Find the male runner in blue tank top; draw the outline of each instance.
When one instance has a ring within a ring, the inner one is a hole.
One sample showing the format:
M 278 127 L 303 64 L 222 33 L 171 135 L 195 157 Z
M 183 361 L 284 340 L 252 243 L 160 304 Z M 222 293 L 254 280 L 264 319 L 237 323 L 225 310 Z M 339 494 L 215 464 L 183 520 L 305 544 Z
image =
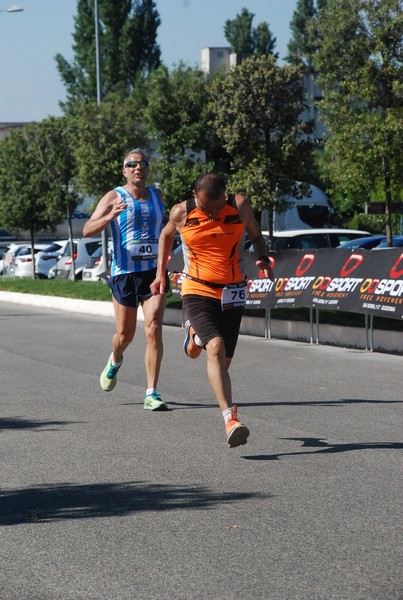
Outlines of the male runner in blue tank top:
M 146 343 L 145 362 L 147 377 L 147 387 L 144 400 L 144 408 L 148 410 L 167 410 L 167 404 L 163 402 L 157 390 L 158 379 L 163 352 L 162 333 L 162 323 L 165 304 L 165 295 L 154 297 L 149 286 L 155 278 L 158 252 L 158 239 L 163 225 L 164 215 L 164 204 L 160 191 L 145 184 L 149 174 L 149 163 L 142 149 L 137 148 L 127 153 L 123 162 L 123 174 L 127 183 L 110 191 L 101 199 L 92 215 L 84 226 L 83 233 L 84 237 L 91 237 L 99 233 L 110 225 L 113 242 L 113 257 L 110 277 L 108 282 L 112 291 L 115 315 L 116 331 L 112 340 L 112 352 L 100 377 L 101 388 L 105 391 L 112 391 L 116 384 L 117 374 L 123 360 L 123 353 L 134 338 L 136 327 L 138 305 L 142 303 Z M 167 276 L 167 289 L 169 289 L 169 280 Z

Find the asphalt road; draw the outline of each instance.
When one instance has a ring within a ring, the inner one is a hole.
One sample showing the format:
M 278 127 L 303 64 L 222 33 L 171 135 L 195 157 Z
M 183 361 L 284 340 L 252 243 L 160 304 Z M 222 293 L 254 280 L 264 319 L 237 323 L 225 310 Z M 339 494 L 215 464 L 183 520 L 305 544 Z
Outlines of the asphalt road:
M 397 600 L 402 598 L 402 420 L 403 358 L 399 356 L 242 336 L 231 369 L 234 395 L 240 416 L 252 431 L 247 446 L 230 450 L 225 443 L 224 423 L 208 385 L 204 354 L 194 362 L 186 358 L 182 351 L 183 329 L 164 326 L 165 354 L 158 388 L 173 410 L 162 414 L 142 410 L 145 381 L 143 324 L 139 323 L 135 341 L 126 352 L 117 387 L 110 394 L 101 391 L 98 380 L 109 353 L 113 322 L 110 318 L 82 315 L 41 308 L 0 303 L 1 477 L 0 510 L 0 600 L 208 600 Z

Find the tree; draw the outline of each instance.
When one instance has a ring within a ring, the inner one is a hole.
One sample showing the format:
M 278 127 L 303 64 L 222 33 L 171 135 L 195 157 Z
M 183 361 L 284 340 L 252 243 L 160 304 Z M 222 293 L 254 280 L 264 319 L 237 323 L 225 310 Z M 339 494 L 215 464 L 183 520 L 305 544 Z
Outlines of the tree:
M 75 182 L 77 189 L 86 194 L 100 198 L 110 189 L 123 182 L 123 176 L 121 172 L 124 155 L 133 148 L 140 147 L 148 148 L 148 139 L 140 123 L 139 116 L 139 110 L 134 98 L 123 98 L 111 96 L 108 100 L 100 104 L 93 102 L 84 102 L 75 106 L 74 115 L 76 130 L 73 155 L 77 163 Z
M 100 28 L 99 36 L 102 70 L 103 95 L 107 96 L 110 92 L 127 93 L 132 91 L 138 76 L 147 74 L 160 65 L 160 51 L 156 41 L 160 19 L 153 0 L 99 0 Z M 67 91 L 67 107 L 74 99 L 95 99 L 97 95 L 95 32 L 94 0 L 78 0 L 77 11 L 75 18 L 75 25 L 73 50 L 75 55 L 74 61 L 70 63 L 59 53 L 55 58 L 60 75 Z
M 9 136 L 0 143 L 0 218 L 4 226 L 29 231 L 32 255 L 37 232 L 46 229 L 53 229 L 64 219 L 64 207 L 61 201 L 61 196 L 66 202 L 73 197 L 68 190 L 70 173 L 69 164 L 69 149 L 67 144 L 62 142 L 63 132 L 62 122 L 53 118 L 38 124 L 34 124 L 12 131 Z M 35 265 L 33 260 L 33 276 L 35 279 Z
M 364 203 L 378 184 L 382 180 L 386 205 L 386 229 L 388 244 L 392 245 L 391 209 L 393 198 L 397 198 L 402 185 L 401 157 L 403 152 L 401 109 L 403 86 L 402 58 L 403 14 L 400 0 L 350 0 L 348 5 L 342 0 L 332 0 L 316 20 L 316 25 L 321 41 L 315 54 L 314 63 L 320 74 L 319 81 L 325 95 L 320 105 L 323 118 L 329 130 L 329 135 L 326 147 L 332 158 L 326 165 L 327 172 L 333 184 L 347 192 L 362 196 Z
M 290 25 L 292 36 L 288 44 L 288 54 L 287 59 L 290 64 L 298 64 L 302 63 L 306 66 L 311 66 L 312 60 L 312 55 L 316 46 L 315 31 L 309 26 L 313 18 L 318 15 L 319 11 L 325 7 L 328 0 L 316 0 L 316 4 L 313 0 L 298 0 L 296 10 L 294 11 Z
M 301 121 L 300 116 L 304 108 L 304 90 L 301 68 L 294 66 L 278 67 L 273 56 L 247 58 L 242 64 L 231 70 L 225 80 L 217 80 L 213 86 L 211 111 L 214 115 L 212 123 L 231 159 L 232 173 L 231 181 L 233 188 L 246 193 L 256 209 L 267 207 L 272 217 L 274 207 L 282 207 L 280 196 L 289 193 L 297 194 L 306 192 L 308 185 L 299 189 L 295 181 L 309 181 L 311 170 L 313 166 L 312 145 L 304 136 L 312 130 L 312 123 Z M 270 227 L 272 235 L 272 221 L 270 217 Z
M 56 206 L 58 213 L 60 209 L 67 220 L 72 260 L 72 269 L 73 279 L 75 279 L 75 270 L 73 246 L 72 215 L 79 201 L 79 196 L 73 185 L 73 179 L 76 167 L 71 146 L 75 138 L 75 129 L 73 120 L 66 117 L 50 117 L 40 123 L 36 130 L 36 134 L 32 139 L 32 151 L 36 157 L 49 186 L 48 196 Z
M 157 164 L 157 174 L 163 184 L 163 190 L 168 206 L 188 196 L 192 183 L 199 174 L 207 168 L 202 159 L 205 152 L 210 146 L 212 134 L 208 124 L 208 102 L 210 82 L 200 69 L 195 69 L 181 64 L 171 72 L 164 66 L 151 74 L 147 83 L 147 106 L 144 111 L 144 124 L 150 134 L 157 140 L 160 159 Z
M 254 55 L 267 55 L 272 54 L 278 59 L 278 53 L 274 55 L 274 50 L 276 38 L 272 36 L 269 26 L 266 22 L 262 22 L 254 30 L 252 26 L 252 22 L 255 15 L 246 8 L 243 8 L 240 14 L 236 16 L 234 20 L 226 20 L 224 28 L 224 34 L 231 47 L 232 52 L 238 54 L 242 59 Z

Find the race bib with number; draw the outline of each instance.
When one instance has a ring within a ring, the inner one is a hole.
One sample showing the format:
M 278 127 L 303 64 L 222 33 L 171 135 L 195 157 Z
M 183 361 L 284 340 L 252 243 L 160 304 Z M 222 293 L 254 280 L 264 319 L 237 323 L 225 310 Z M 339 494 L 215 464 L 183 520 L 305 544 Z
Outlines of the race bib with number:
M 157 256 L 158 254 L 158 243 L 141 243 L 136 243 L 130 244 L 129 249 L 128 247 L 132 260 L 136 260 L 141 259 L 148 260 Z
M 246 284 L 241 284 L 233 286 L 227 286 L 223 288 L 222 293 L 221 300 L 221 304 L 222 310 L 226 310 L 245 306 L 246 300 Z

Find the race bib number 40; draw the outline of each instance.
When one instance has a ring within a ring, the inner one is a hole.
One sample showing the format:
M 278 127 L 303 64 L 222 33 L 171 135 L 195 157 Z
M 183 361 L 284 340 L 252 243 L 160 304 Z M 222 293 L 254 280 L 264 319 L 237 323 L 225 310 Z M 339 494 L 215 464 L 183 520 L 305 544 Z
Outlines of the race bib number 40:
M 222 310 L 226 310 L 245 306 L 246 300 L 246 284 L 241 284 L 238 286 L 228 286 L 224 287 L 222 291 L 221 304 Z
M 134 243 L 136 244 L 131 244 L 129 248 L 130 254 L 133 260 L 138 259 L 144 258 L 146 260 L 154 257 L 158 255 L 158 243 Z

